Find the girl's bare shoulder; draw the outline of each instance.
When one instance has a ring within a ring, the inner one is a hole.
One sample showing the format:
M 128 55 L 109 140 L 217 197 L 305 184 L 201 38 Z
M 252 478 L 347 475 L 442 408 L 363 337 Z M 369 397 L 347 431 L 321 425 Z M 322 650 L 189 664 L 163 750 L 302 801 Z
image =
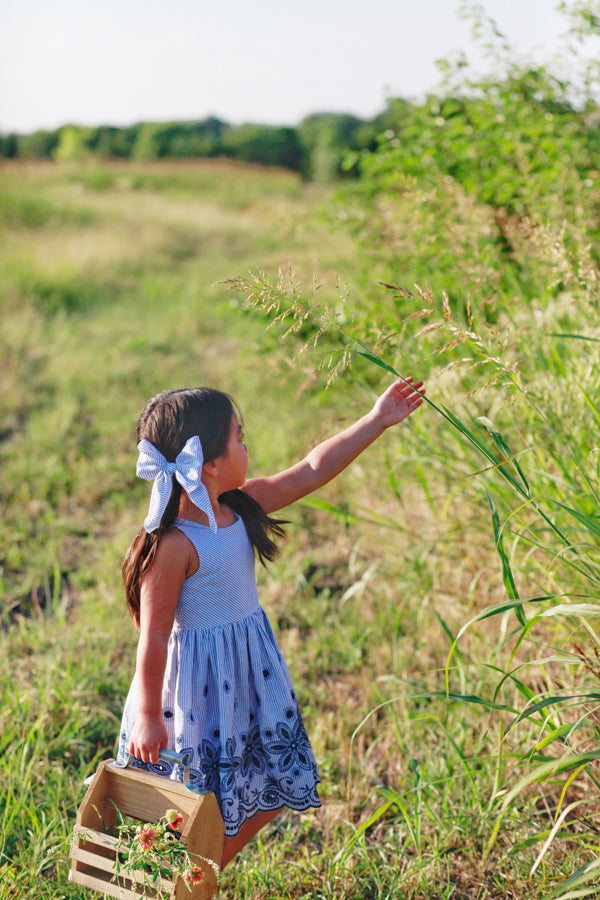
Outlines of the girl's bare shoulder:
M 153 565 L 159 569 L 173 574 L 182 572 L 186 578 L 198 568 L 198 558 L 196 550 L 187 536 L 174 526 L 167 530 L 160 540 Z

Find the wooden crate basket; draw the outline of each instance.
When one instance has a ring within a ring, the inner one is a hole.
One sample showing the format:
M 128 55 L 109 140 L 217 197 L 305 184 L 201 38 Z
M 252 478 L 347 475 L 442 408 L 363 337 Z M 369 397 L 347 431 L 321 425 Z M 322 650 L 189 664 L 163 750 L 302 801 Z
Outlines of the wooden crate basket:
M 69 879 L 76 883 L 120 900 L 138 900 L 143 897 L 167 897 L 174 900 L 206 900 L 217 892 L 217 879 L 213 867 L 207 862 L 194 857 L 206 857 L 220 867 L 224 841 L 224 824 L 214 793 L 194 793 L 180 782 L 139 769 L 115 767 L 112 760 L 101 763 L 78 810 L 74 831 Z M 155 823 L 172 807 L 182 814 L 181 838 L 193 859 L 204 871 L 203 883 L 189 887 L 179 878 L 174 881 L 163 878 L 157 893 L 144 884 L 144 872 L 137 872 L 117 875 L 115 869 L 117 837 L 110 833 L 116 822 L 117 812 L 145 823 Z

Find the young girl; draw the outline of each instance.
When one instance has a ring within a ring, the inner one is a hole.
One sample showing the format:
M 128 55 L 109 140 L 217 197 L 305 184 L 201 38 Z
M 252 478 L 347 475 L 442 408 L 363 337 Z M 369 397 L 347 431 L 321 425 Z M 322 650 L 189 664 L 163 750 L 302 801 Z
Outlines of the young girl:
M 161 747 L 189 754 L 193 787 L 215 793 L 226 825 L 223 866 L 268 822 L 286 806 L 299 811 L 319 806 L 317 766 L 301 717 L 291 679 L 257 595 L 254 568 L 255 554 L 263 564 L 276 555 L 275 539 L 283 535 L 282 522 L 269 516 L 332 480 L 389 427 L 402 421 L 422 404 L 423 384 L 410 378 L 388 387 L 369 413 L 342 432 L 318 445 L 300 462 L 273 476 L 247 479 L 248 457 L 238 413 L 229 396 L 208 388 L 171 390 L 154 397 L 143 411 L 138 424 L 138 476 L 154 481 L 148 516 L 128 551 L 122 568 L 129 609 L 140 632 L 135 676 L 127 699 L 121 727 L 117 764 L 126 765 L 131 752 L 138 766 L 176 778 L 179 770 L 158 759 Z

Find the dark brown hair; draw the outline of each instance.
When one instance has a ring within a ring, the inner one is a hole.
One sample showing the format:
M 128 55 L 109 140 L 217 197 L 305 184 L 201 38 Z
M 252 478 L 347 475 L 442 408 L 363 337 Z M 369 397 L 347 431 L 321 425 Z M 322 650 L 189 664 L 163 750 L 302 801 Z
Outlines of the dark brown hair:
M 165 391 L 151 399 L 139 418 L 137 429 L 137 441 L 148 440 L 171 462 L 175 460 L 189 438 L 198 435 L 202 445 L 204 459 L 207 463 L 225 453 L 232 416 L 238 412 L 231 398 L 227 394 L 205 387 Z M 158 528 L 148 535 L 143 527 L 136 534 L 125 556 L 122 571 L 129 611 L 139 627 L 141 581 L 144 574 L 152 564 L 161 538 L 173 524 L 178 514 L 182 488 L 173 476 L 172 493 Z M 278 550 L 275 539 L 284 536 L 283 521 L 268 516 L 259 503 L 243 491 L 236 489 L 223 494 L 218 498 L 242 518 L 251 544 L 262 565 L 276 557 Z

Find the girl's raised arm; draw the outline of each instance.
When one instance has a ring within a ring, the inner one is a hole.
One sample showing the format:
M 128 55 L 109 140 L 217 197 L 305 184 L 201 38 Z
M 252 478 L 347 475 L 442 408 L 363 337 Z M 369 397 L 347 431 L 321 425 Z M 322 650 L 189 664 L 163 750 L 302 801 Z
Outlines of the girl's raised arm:
M 249 479 L 242 488 L 261 504 L 266 513 L 270 514 L 298 500 L 332 480 L 355 459 L 388 428 L 402 421 L 421 405 L 424 393 L 423 382 L 409 378 L 404 381 L 397 381 L 381 395 L 370 412 L 343 431 L 319 444 L 300 462 L 274 476 Z

